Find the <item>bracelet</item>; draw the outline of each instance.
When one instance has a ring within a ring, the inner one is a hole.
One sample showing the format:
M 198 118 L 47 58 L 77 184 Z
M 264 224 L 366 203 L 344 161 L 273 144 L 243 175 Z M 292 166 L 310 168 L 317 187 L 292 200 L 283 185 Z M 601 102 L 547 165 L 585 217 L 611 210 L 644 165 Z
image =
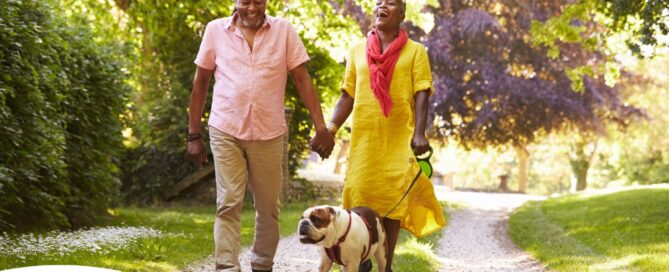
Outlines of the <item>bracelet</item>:
M 336 135 L 338 130 L 339 130 L 339 126 L 338 126 L 333 122 L 329 122 L 326 127 L 327 127 L 327 129 L 331 134 Z
M 200 139 L 202 139 L 202 134 L 198 133 L 193 133 L 195 134 L 188 134 L 187 139 L 188 142 L 190 142 Z

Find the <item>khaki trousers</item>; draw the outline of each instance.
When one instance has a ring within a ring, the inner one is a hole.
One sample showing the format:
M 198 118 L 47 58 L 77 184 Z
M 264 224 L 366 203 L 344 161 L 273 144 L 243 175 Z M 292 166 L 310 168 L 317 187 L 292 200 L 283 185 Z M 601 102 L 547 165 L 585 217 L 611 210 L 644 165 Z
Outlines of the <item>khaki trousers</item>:
M 255 221 L 255 234 L 252 251 L 251 263 L 252 269 L 267 270 L 272 268 L 274 258 L 280 237 L 279 229 L 280 195 L 282 184 L 282 173 L 283 141 L 282 137 L 270 140 L 248 141 L 237 139 L 215 128 L 210 127 L 210 143 L 214 159 L 217 191 L 217 209 L 214 227 L 215 253 L 216 267 L 218 271 L 240 271 L 239 261 L 241 224 L 240 219 L 245 190 L 247 186 L 252 193 L 256 212 Z

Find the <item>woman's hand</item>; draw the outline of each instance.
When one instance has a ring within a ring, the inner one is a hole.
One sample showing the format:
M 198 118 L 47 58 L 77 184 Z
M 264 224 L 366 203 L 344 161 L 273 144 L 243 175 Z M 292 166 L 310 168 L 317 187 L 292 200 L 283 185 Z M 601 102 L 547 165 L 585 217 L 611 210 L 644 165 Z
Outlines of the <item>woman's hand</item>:
M 424 134 L 414 134 L 413 139 L 411 145 L 411 147 L 415 155 L 418 156 L 423 154 L 429 151 L 430 147 L 429 143 Z

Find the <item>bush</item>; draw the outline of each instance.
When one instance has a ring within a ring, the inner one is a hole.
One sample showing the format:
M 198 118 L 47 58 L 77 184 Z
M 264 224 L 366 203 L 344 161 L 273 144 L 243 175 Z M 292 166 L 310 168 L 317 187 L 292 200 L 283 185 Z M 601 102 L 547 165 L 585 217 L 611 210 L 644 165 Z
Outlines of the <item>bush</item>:
M 124 81 L 126 76 L 122 70 L 117 46 L 97 44 L 86 26 L 87 22 L 63 19 L 53 13 L 55 5 L 36 0 L 16 1 L 0 1 L 0 36 L 2 47 L 0 51 L 0 123 L 3 128 L 0 132 L 0 190 L 0 229 L 75 227 L 89 224 L 105 211 L 117 191 L 119 182 L 114 173 L 118 171 L 113 160 L 121 147 L 121 124 L 119 120 L 129 88 Z
M 669 162 L 667 154 L 663 154 L 661 150 L 651 150 L 644 153 L 628 154 L 623 154 L 621 161 L 622 172 L 625 179 L 631 183 L 648 184 L 669 183 Z

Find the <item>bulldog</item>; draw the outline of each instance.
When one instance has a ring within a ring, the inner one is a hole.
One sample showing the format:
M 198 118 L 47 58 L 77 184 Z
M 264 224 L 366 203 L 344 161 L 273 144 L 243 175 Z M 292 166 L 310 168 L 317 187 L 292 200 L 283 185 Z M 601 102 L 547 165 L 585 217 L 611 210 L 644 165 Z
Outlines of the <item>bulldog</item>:
M 348 210 L 334 206 L 317 206 L 306 210 L 298 224 L 298 231 L 301 244 L 313 244 L 320 247 L 321 261 L 319 268 L 320 272 L 330 271 L 334 262 L 338 263 L 344 272 L 357 272 L 360 264 L 374 256 L 379 272 L 385 271 L 386 263 L 386 237 L 380 217 L 375 211 L 367 207 L 358 207 Z

